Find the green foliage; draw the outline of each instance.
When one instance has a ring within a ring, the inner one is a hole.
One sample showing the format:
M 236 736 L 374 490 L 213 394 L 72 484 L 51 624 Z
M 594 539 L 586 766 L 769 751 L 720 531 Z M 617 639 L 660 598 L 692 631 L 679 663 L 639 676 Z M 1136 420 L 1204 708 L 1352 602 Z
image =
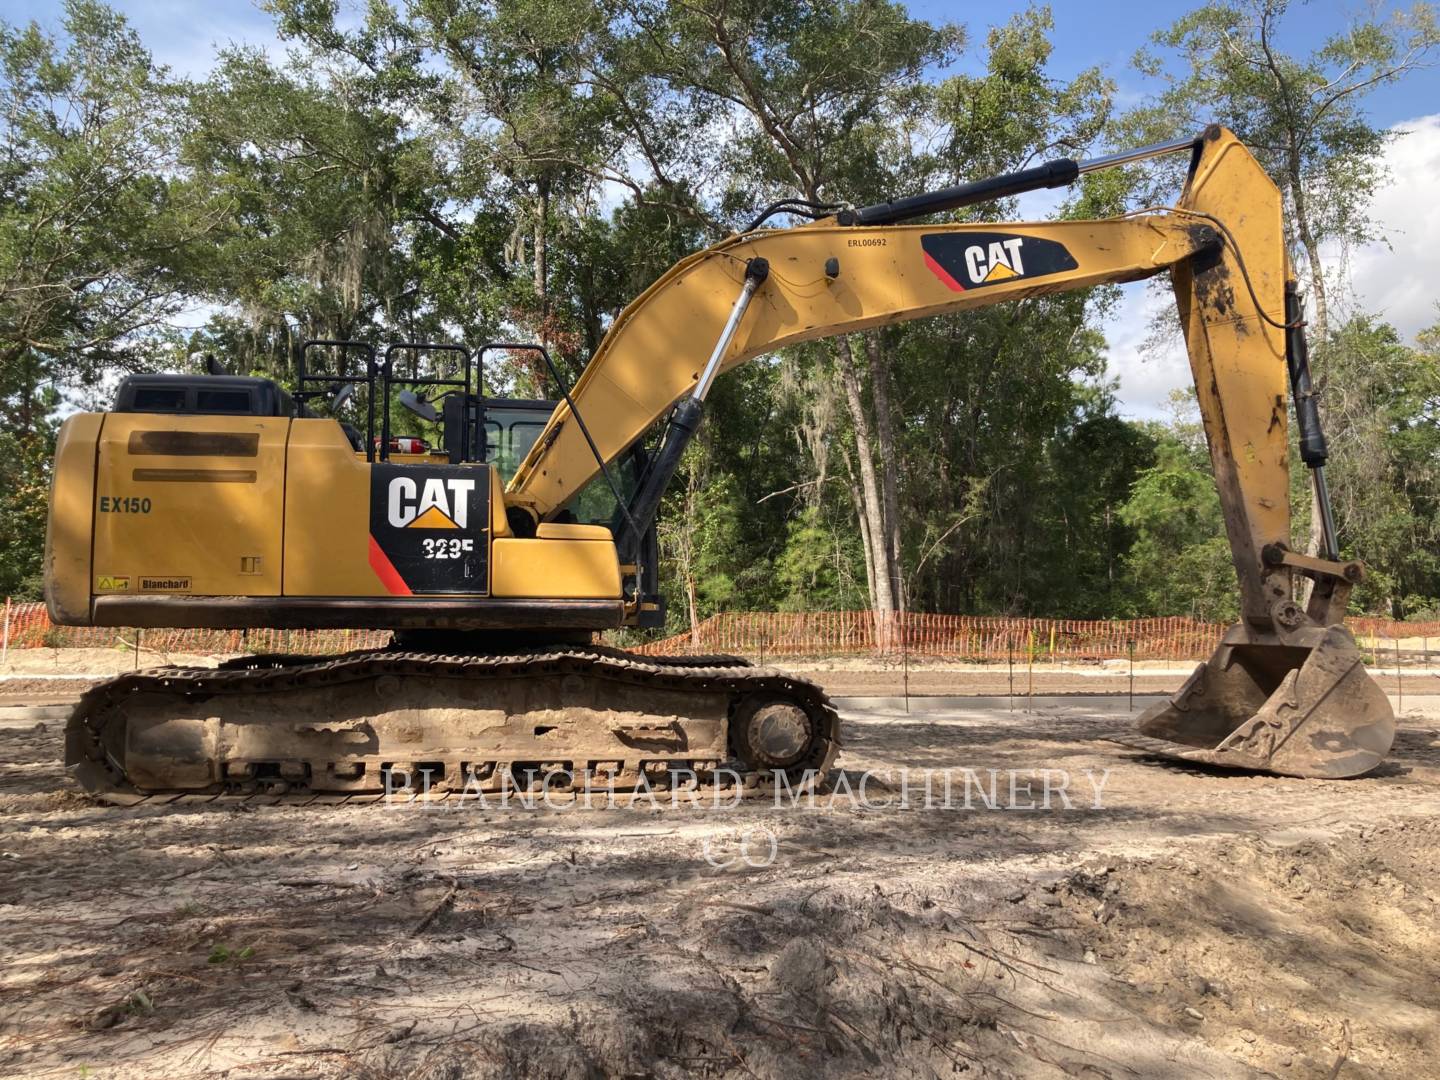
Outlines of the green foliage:
M 393 327 L 411 341 L 446 335 L 441 322 L 457 322 L 465 339 L 476 340 L 492 330 L 499 310 L 473 301 L 475 279 L 503 277 L 494 259 L 470 261 L 463 304 L 451 272 L 459 253 L 498 246 L 494 222 L 479 215 L 466 232 L 487 237 L 484 245 L 457 230 L 438 228 L 443 176 L 432 139 L 408 130 L 398 114 L 346 80 L 330 76 L 314 62 L 297 61 L 281 70 L 259 51 L 235 49 L 223 53 L 212 77 L 191 94 L 182 160 L 206 186 L 210 202 L 225 209 L 196 284 L 206 297 L 244 313 L 243 319 L 219 318 L 190 344 L 237 358 L 243 366 L 285 374 L 300 338 L 373 338 Z
M 803 197 L 867 198 L 881 181 L 880 161 L 885 143 L 896 133 L 889 127 L 907 111 L 907 99 L 916 96 L 925 68 L 950 62 L 964 38 L 958 29 L 913 19 L 902 5 L 884 0 L 822 0 L 816 3 L 774 3 L 769 0 L 704 0 L 695 4 L 632 3 L 623 5 L 630 26 L 617 40 L 626 62 L 617 73 L 644 78 L 656 95 L 678 94 L 697 106 L 691 129 L 705 133 L 706 147 L 725 167 L 729 189 L 723 205 L 742 214 L 769 198 L 798 193 Z M 736 112 L 747 118 L 729 138 L 717 139 L 721 119 Z
M 136 336 L 172 316 L 178 309 L 191 266 L 192 243 L 213 228 L 213 218 L 183 180 L 173 178 L 183 88 L 168 81 L 120 15 L 93 0 L 65 0 L 61 40 L 33 25 L 20 29 L 0 22 L 0 366 L 40 364 L 42 380 L 63 364 L 70 378 L 92 382 L 110 366 L 134 367 L 144 361 Z
M 1067 84 L 1056 80 L 1049 70 L 1054 23 L 1048 6 L 1019 12 L 1006 24 L 992 28 L 987 39 L 986 65 L 983 74 L 953 76 L 938 87 L 936 110 L 950 132 L 944 156 L 977 178 L 1013 169 L 1038 148 L 1063 148 L 1068 153 L 1077 153 L 1103 135 L 1111 114 L 1114 83 L 1097 68 L 1085 69 Z
M 207 964 L 216 965 L 221 965 L 229 963 L 239 963 L 251 959 L 255 953 L 252 946 L 243 946 L 237 948 L 220 943 L 213 943 L 207 958 Z
M 19 601 L 40 599 L 42 588 L 42 561 L 51 460 L 54 447 L 55 425 L 51 415 L 57 400 L 53 389 L 38 390 L 22 385 L 0 399 L 0 521 L 0 603 L 7 596 Z M 18 414 L 29 411 L 40 418 L 20 419 Z M 8 381 L 0 372 L 0 385 Z
M 1366 316 L 1356 316 L 1337 330 L 1327 351 L 1326 399 L 1336 434 L 1331 440 L 1333 463 L 1328 470 L 1337 509 L 1337 526 L 1346 554 L 1366 562 L 1369 573 L 1351 601 L 1359 608 L 1405 618 L 1435 608 L 1440 591 L 1440 356 L 1432 346 L 1435 330 L 1421 336 L 1421 349 L 1403 346 L 1393 328 Z
M 1119 510 L 1119 519 L 1135 531 L 1135 539 L 1124 559 L 1132 590 L 1130 615 L 1188 615 L 1207 620 L 1231 620 L 1239 615 L 1234 574 L 1216 487 L 1204 452 L 1161 431 L 1154 464 L 1137 475 L 1129 498 Z
M 864 579 L 863 556 L 858 537 L 848 521 L 825 522 L 823 508 L 817 505 L 802 510 L 788 522 L 784 546 L 775 561 L 775 581 L 781 592 L 775 608 L 786 611 L 863 609 L 867 604 Z

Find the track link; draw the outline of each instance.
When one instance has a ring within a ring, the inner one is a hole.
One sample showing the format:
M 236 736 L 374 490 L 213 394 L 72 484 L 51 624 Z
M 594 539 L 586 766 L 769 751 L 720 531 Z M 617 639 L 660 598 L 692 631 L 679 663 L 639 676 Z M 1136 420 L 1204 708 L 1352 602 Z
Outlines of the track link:
M 325 659 L 281 654 L 239 657 L 216 668 L 162 668 L 123 675 L 92 688 L 79 701 L 67 727 L 66 763 L 81 786 L 106 802 L 128 805 L 144 802 L 350 803 L 402 798 L 430 803 L 543 793 L 548 800 L 642 791 L 681 791 L 702 799 L 721 789 L 747 796 L 824 777 L 838 751 L 837 714 L 819 686 L 730 656 L 645 657 L 602 646 L 567 646 L 495 655 L 446 655 L 388 650 L 355 652 Z M 791 708 L 811 739 L 783 768 L 760 770 L 746 756 L 750 719 Z

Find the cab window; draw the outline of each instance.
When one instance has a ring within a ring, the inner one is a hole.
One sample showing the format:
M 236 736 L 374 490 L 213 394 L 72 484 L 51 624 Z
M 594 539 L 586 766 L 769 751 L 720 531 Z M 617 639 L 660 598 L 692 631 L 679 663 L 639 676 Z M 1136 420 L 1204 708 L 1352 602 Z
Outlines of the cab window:
M 134 401 L 134 410 L 140 412 L 180 412 L 186 408 L 186 390 L 182 387 L 141 387 L 136 390 Z

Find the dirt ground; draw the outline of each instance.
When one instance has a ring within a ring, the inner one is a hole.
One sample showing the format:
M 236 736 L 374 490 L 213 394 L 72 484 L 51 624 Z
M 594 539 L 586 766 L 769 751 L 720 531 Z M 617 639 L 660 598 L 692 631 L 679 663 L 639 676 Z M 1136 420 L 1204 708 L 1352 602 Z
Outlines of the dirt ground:
M 831 789 L 791 807 L 766 800 L 696 807 L 642 799 L 612 807 L 461 807 L 95 806 L 63 775 L 60 710 L 0 713 L 0 1074 L 17 1076 L 299 1078 L 951 1076 L 1004 1077 L 1379 1077 L 1440 1074 L 1440 698 L 1410 693 L 1392 759 L 1367 778 L 1337 783 L 1278 779 L 1163 763 L 1105 738 L 1131 722 L 1126 696 L 997 701 L 911 703 L 911 709 L 844 705 L 844 748 Z

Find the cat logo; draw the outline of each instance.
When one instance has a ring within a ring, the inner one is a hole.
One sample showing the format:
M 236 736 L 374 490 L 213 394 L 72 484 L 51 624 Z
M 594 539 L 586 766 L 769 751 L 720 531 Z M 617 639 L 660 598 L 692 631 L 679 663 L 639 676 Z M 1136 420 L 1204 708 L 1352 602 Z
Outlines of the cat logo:
M 379 583 L 388 595 L 404 597 L 429 594 L 488 595 L 489 586 L 489 536 L 492 471 L 483 464 L 458 468 L 448 465 L 394 464 L 379 461 L 370 467 L 368 562 Z
M 387 522 L 393 528 L 434 529 L 467 529 L 469 502 L 476 483 L 475 479 L 425 478 L 421 484 L 408 475 L 391 477 L 388 487 Z
M 921 245 L 926 266 L 947 289 L 958 292 L 1075 270 L 1079 264 L 1062 244 L 1047 238 L 1022 236 L 1011 233 L 959 231 L 951 233 L 922 234 Z
M 101 576 L 97 578 L 96 592 L 123 592 L 129 590 L 129 576 Z
M 971 245 L 965 251 L 965 265 L 972 285 L 1020 276 L 1024 274 L 1022 255 L 1024 237 L 1013 237 L 1008 239 L 992 241 L 987 246 Z

